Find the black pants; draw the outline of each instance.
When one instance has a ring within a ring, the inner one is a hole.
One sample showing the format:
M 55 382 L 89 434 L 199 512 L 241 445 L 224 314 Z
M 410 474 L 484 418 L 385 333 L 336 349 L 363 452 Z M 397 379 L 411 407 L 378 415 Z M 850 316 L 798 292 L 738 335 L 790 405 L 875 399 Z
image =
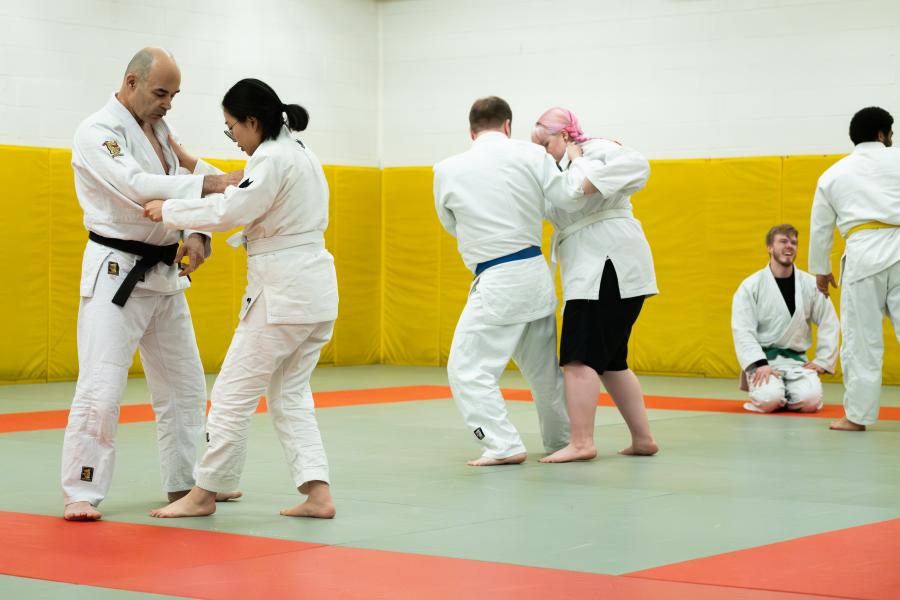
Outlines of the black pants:
M 612 262 L 608 258 L 603 269 L 598 300 L 568 300 L 565 305 L 561 338 L 560 366 L 573 362 L 580 362 L 592 368 L 599 374 L 609 371 L 622 371 L 628 369 L 627 360 L 628 343 L 633 326 L 639 316 L 645 296 L 621 299 L 616 272 Z

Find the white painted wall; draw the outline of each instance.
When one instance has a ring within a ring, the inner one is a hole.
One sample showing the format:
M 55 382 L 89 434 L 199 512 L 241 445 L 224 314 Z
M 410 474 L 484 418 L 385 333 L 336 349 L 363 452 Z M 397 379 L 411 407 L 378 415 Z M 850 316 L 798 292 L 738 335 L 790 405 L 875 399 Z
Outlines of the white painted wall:
M 118 87 L 130 57 L 143 46 L 158 45 L 172 50 L 182 70 L 182 91 L 167 118 L 191 150 L 203 156 L 241 157 L 239 150 L 224 136 L 220 100 L 227 88 L 242 77 L 258 77 L 273 86 L 285 102 L 302 103 L 312 115 L 309 129 L 302 136 L 327 164 L 378 165 L 378 9 L 374 0 L 55 0 L 0 0 L 0 144 L 71 147 L 72 134 L 79 121 L 102 106 Z
M 494 94 L 508 99 L 514 111 L 513 137 L 527 138 L 535 117 L 552 105 L 564 105 L 577 113 L 587 134 L 618 139 L 654 158 L 842 153 L 852 147 L 846 134 L 850 116 L 862 106 L 881 105 L 900 118 L 900 0 L 467 0 L 387 0 L 380 3 L 382 34 L 383 165 L 427 165 L 468 147 L 467 112 L 474 98 Z
M 304 103 L 313 117 L 305 138 L 326 163 L 362 165 L 427 165 L 468 147 L 467 112 L 473 99 L 495 93 L 509 99 L 514 111 L 514 136 L 525 138 L 535 117 L 550 105 L 562 104 L 577 112 L 588 134 L 618 139 L 655 158 L 828 153 L 848 151 L 847 123 L 854 110 L 874 103 L 900 114 L 900 0 L 431 0 L 0 0 L 0 144 L 69 147 L 76 123 L 102 105 L 120 81 L 129 57 L 143 45 L 162 45 L 173 51 L 183 70 L 182 91 L 169 118 L 191 150 L 205 156 L 240 157 L 238 150 L 224 138 L 219 102 L 224 91 L 241 77 L 256 76 L 272 84 L 285 101 Z

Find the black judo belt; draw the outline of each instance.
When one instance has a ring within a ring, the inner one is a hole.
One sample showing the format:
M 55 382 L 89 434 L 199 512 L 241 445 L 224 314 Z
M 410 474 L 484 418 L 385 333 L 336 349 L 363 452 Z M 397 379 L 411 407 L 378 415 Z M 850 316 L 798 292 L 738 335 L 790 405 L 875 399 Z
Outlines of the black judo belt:
M 158 246 L 132 240 L 124 240 L 103 237 L 93 232 L 89 232 L 89 239 L 94 242 L 117 250 L 137 255 L 141 257 L 128 274 L 112 299 L 112 303 L 123 307 L 133 291 L 138 281 L 142 281 L 149 270 L 161 262 L 167 265 L 173 265 L 177 253 L 179 244 L 174 244 L 163 246 Z

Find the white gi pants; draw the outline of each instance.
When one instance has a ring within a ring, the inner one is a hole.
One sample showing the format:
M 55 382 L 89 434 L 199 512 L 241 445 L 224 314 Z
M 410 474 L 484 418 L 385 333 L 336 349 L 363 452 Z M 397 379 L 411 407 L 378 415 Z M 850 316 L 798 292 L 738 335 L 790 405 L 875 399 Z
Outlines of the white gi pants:
M 845 393 L 843 402 L 846 418 L 855 423 L 863 425 L 872 425 L 878 420 L 884 346 L 883 337 L 883 316 L 890 318 L 900 343 L 900 261 L 890 267 L 876 274 L 842 286 L 840 303 L 842 336 L 841 359 L 843 370 Z
M 166 295 L 131 296 L 122 308 L 110 302 L 123 278 L 112 279 L 101 273 L 97 280 L 92 297 L 82 297 L 78 313 L 77 336 L 79 376 L 65 434 L 62 461 L 62 485 L 66 504 L 85 500 L 96 506 L 104 499 L 111 483 L 115 461 L 115 439 L 119 415 L 119 406 L 135 351 L 139 348 L 157 424 L 157 436 L 163 488 L 166 492 L 190 490 L 194 483 L 194 470 L 203 433 L 203 421 L 206 404 L 206 384 L 188 306 L 183 292 Z
M 271 324 L 267 322 L 265 293 L 262 292 L 237 328 L 212 391 L 212 404 L 207 423 L 208 447 L 198 469 L 197 486 L 210 491 L 227 491 L 237 488 L 247 455 L 247 444 L 251 421 L 261 396 L 265 394 L 273 424 L 280 441 L 295 485 L 304 493 L 309 481 L 329 481 L 328 464 L 316 418 L 309 380 L 318 361 L 321 349 L 331 338 L 335 321 L 309 324 Z
M 757 386 L 753 384 L 752 379 L 754 371 L 747 374 L 750 401 L 755 405 L 766 404 L 776 401 L 782 401 L 786 403 L 788 410 L 794 404 L 812 401 L 820 408 L 822 404 L 823 390 L 818 373 L 814 370 L 802 367 L 806 362 L 782 356 L 778 356 L 768 363 L 779 375 L 769 377 L 768 381 Z
M 501 325 L 493 324 L 484 306 L 482 290 L 477 286 L 471 293 L 456 326 L 448 361 L 448 377 L 453 397 L 466 425 L 483 448 L 482 457 L 500 459 L 527 451 L 520 436 L 509 419 L 505 401 L 500 392 L 499 379 L 511 358 L 516 362 L 531 388 L 538 416 L 545 451 L 551 453 L 567 445 L 570 437 L 569 421 L 566 410 L 564 384 L 556 353 L 556 313 L 529 322 Z

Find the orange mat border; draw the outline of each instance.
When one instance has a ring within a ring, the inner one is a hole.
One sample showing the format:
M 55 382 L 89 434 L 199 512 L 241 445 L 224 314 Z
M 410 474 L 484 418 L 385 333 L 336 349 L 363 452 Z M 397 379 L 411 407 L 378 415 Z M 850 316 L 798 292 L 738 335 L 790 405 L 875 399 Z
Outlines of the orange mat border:
M 318 408 L 339 407 L 451 398 L 449 386 L 429 385 L 407 386 L 314 392 L 315 403 Z M 648 409 L 748 414 L 742 407 L 744 401 L 737 400 L 645 395 L 645 403 Z M 68 410 L 55 410 L 0 414 L 0 433 L 61 429 L 66 427 Z M 133 404 L 120 406 L 120 423 L 152 422 L 155 418 L 151 406 L 147 404 Z M 843 407 L 839 405 L 825 405 L 821 411 L 812 414 L 785 412 L 780 412 L 756 416 L 763 417 L 821 418 L 830 419 L 843 417 Z M 502 389 L 503 395 L 507 400 L 532 401 L 530 390 L 520 389 Z M 900 421 L 900 407 L 881 407 L 878 419 L 888 421 Z M 608 394 L 601 394 L 597 405 L 610 407 L 615 406 Z M 263 396 L 256 412 L 267 412 L 266 402 Z
M 649 598 L 689 598 L 693 600 L 794 600 L 826 597 L 815 596 L 590 573 L 462 559 L 346 547 L 170 527 L 111 522 L 71 523 L 57 517 L 0 511 L 0 574 L 90 586 L 178 596 L 225 599 L 302 597 L 312 599 L 346 599 L 443 600 L 489 597 L 493 600 L 544 600 L 548 598 L 614 598 L 622 600 L 645 600 Z M 285 520 L 286 527 L 302 527 L 299 523 Z
M 757 589 L 816 594 L 872 600 L 892 600 L 900 597 L 900 518 L 887 521 L 798 538 L 776 543 L 629 573 L 626 577 L 707 584 L 745 589 Z

